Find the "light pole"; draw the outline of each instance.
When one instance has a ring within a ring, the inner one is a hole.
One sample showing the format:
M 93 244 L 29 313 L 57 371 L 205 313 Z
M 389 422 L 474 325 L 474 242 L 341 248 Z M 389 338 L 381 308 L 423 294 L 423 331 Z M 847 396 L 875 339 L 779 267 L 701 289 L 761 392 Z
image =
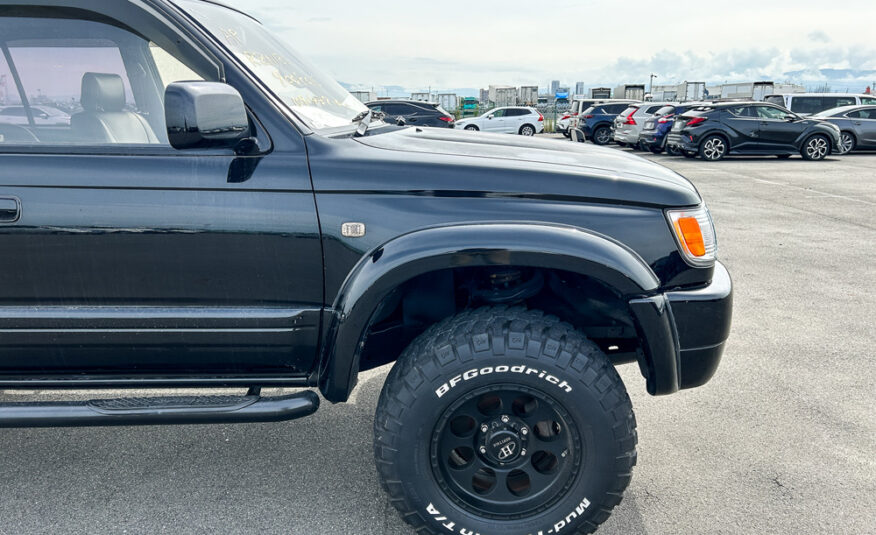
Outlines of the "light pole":
M 653 95 L 653 80 L 658 77 L 657 75 L 652 73 L 651 75 L 650 73 L 650 84 L 649 93 Z

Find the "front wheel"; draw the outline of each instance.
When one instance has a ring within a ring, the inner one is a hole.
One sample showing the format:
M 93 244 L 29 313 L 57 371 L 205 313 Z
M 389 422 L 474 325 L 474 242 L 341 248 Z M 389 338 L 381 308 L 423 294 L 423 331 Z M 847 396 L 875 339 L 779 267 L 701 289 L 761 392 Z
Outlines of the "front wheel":
M 604 126 L 596 129 L 593 135 L 593 140 L 595 144 L 600 145 L 606 145 L 611 142 L 611 133 L 609 127 Z
M 827 138 L 821 135 L 814 135 L 807 139 L 801 150 L 801 154 L 804 159 L 812 161 L 819 161 L 824 159 L 830 152 L 830 144 Z
M 617 372 L 599 348 L 571 326 L 542 313 L 521 308 L 490 307 L 462 313 L 432 326 L 406 349 L 387 378 L 377 408 L 375 423 L 375 457 L 380 478 L 394 505 L 418 533 L 442 534 L 451 529 L 459 533 L 522 535 L 534 533 L 592 533 L 620 501 L 636 460 L 636 432 L 631 403 Z
M 535 128 L 531 125 L 526 124 L 522 126 L 519 131 L 519 134 L 525 136 L 530 137 L 535 135 Z
M 846 154 L 852 152 L 856 147 L 856 139 L 855 135 L 849 132 L 842 132 L 841 135 L 839 147 L 839 154 Z
M 463 128 L 467 131 L 477 131 L 480 129 L 476 126 L 474 125 L 470 125 Z
M 725 157 L 728 148 L 725 140 L 720 136 L 716 135 L 712 135 L 705 138 L 701 143 L 699 149 L 699 154 L 702 159 L 708 161 L 719 161 Z

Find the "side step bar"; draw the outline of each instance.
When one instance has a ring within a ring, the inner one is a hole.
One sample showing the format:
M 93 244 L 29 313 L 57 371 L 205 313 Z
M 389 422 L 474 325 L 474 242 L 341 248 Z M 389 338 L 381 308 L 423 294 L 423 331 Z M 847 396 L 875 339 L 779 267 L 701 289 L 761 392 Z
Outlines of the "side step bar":
M 295 419 L 313 414 L 319 408 L 319 397 L 314 391 L 304 391 L 288 396 L 263 398 L 251 393 L 256 391 L 251 389 L 250 394 L 243 396 L 204 396 L 104 399 L 79 402 L 54 402 L 8 403 L 0 404 L 0 428 L 35 427 L 119 426 L 142 425 L 197 424 L 258 422 L 277 422 Z

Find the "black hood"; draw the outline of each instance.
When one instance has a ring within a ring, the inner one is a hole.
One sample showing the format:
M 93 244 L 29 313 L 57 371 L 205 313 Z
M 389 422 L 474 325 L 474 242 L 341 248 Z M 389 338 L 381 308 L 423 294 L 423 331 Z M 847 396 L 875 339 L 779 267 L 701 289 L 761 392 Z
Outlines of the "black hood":
M 578 198 L 604 202 L 613 201 L 654 206 L 689 206 L 699 204 L 701 199 L 695 187 L 681 175 L 639 156 L 610 148 L 558 139 L 547 139 L 446 129 L 410 127 L 389 132 L 357 138 L 358 143 L 369 147 L 407 154 L 404 158 L 414 166 L 422 159 L 428 159 L 432 165 L 454 165 L 454 171 L 441 186 L 454 190 L 479 191 L 565 198 Z M 397 159 L 403 155 L 387 153 L 379 159 Z M 490 176 L 481 178 L 485 167 L 490 169 Z M 465 177 L 465 169 L 470 169 L 470 176 Z M 458 176 L 460 184 L 453 184 Z

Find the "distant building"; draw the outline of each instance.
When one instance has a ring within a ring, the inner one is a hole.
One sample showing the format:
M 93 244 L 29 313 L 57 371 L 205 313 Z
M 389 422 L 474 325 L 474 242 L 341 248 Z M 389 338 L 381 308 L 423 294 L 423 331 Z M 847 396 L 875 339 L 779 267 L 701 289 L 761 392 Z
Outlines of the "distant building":
M 560 81 L 556 80 L 555 80 L 551 82 L 550 91 L 550 95 L 555 95 L 559 89 L 560 87 Z
M 576 83 L 575 88 L 575 95 L 585 95 L 585 83 L 580 81 Z
M 487 89 L 480 89 L 479 94 L 479 101 L 482 106 L 488 106 L 489 104 L 489 90 Z

